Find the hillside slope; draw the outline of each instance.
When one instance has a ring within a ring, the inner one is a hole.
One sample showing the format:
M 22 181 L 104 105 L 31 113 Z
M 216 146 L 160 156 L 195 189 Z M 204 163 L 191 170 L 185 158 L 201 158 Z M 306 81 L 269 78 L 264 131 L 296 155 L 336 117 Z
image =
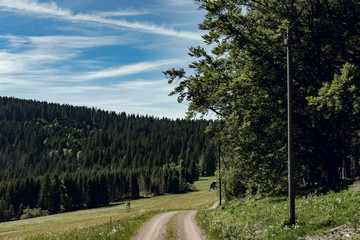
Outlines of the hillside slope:
M 55 104 L 11 98 L 0 98 L 0 221 L 20 218 L 25 208 L 40 208 L 51 213 L 106 205 L 110 202 L 128 198 L 136 198 L 140 195 L 159 194 L 170 192 L 174 193 L 186 191 L 189 183 L 191 183 L 201 175 L 213 174 L 215 167 L 215 149 L 211 141 L 212 134 L 204 134 L 208 122 L 203 120 L 193 121 L 161 119 L 135 115 L 118 114 L 91 108 Z

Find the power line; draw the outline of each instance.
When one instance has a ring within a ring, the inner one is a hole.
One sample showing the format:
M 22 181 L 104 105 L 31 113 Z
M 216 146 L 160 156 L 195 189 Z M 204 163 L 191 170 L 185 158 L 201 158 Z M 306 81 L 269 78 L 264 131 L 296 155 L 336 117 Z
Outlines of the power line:
M 310 5 L 303 10 L 301 14 L 297 19 L 289 28 L 289 31 L 303 16 L 314 4 L 317 0 L 314 0 Z

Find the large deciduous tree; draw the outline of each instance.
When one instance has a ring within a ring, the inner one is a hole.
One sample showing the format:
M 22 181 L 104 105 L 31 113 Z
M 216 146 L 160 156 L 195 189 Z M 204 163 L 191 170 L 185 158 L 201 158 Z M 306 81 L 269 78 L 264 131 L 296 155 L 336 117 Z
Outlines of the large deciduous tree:
M 178 102 L 186 100 L 190 102 L 188 114 L 190 118 L 197 114 L 206 115 L 210 110 L 226 123 L 221 132 L 228 152 L 227 164 L 228 172 L 238 185 L 238 191 L 231 185 L 231 190 L 235 195 L 247 188 L 248 193 L 276 192 L 284 190 L 286 186 L 286 155 L 287 98 L 286 91 L 286 51 L 283 35 L 288 26 L 292 32 L 294 89 L 296 170 L 296 179 L 298 184 L 310 185 L 316 183 L 333 182 L 341 178 L 348 177 L 355 171 L 346 170 L 358 162 L 356 150 L 359 140 L 359 125 L 354 124 L 358 100 L 352 85 L 344 85 L 345 91 L 336 92 L 340 72 L 345 63 L 360 66 L 360 3 L 356 0 L 210 0 L 196 0 L 199 4 L 199 8 L 206 11 L 205 20 L 198 26 L 205 31 L 203 38 L 208 47 L 191 47 L 189 55 L 196 58 L 189 66 L 192 73 L 188 75 L 184 69 L 173 69 L 164 72 L 170 83 L 176 85 L 171 95 L 178 94 Z M 345 104 L 339 112 L 331 104 Z M 334 99 L 327 99 L 328 94 Z M 351 94 L 345 98 L 343 94 Z M 352 120 L 344 120 L 349 116 Z M 354 66 L 353 71 L 359 71 Z

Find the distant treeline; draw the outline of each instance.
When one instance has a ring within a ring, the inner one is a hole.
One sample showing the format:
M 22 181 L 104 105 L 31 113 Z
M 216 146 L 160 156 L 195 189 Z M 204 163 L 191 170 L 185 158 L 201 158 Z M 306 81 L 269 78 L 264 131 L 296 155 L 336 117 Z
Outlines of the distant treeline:
M 23 214 L 25 209 L 40 209 L 50 213 L 102 206 L 118 200 L 137 198 L 141 195 L 153 195 L 183 192 L 191 188 L 190 184 L 201 175 L 213 175 L 215 170 L 216 154 L 214 143 L 211 141 L 213 133 L 205 133 L 205 129 L 209 122 L 204 120 L 191 121 L 162 119 L 146 116 L 118 114 L 93 108 L 71 106 L 11 98 L 0 97 L 0 221 L 19 219 Z

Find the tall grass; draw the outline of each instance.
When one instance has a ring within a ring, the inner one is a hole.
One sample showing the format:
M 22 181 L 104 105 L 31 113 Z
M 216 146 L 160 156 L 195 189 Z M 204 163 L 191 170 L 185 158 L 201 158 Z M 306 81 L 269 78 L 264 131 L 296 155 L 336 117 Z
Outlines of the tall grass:
M 360 188 L 353 188 L 337 192 L 331 191 L 327 194 L 321 193 L 320 194 L 310 193 L 305 196 L 296 197 L 296 226 L 291 226 L 287 225 L 288 217 L 288 211 L 287 198 L 283 197 L 276 197 L 261 199 L 248 200 L 245 205 L 239 202 L 226 203 L 222 208 L 214 210 L 203 210 L 199 212 L 197 219 L 202 228 L 206 230 L 211 239 L 266 239 L 289 240 L 315 234 L 343 225 L 343 228 L 349 228 L 353 231 L 358 231 L 359 226 L 360 206 Z
M 171 218 L 168 222 L 166 226 L 166 234 L 165 239 L 168 240 L 177 240 L 178 238 L 177 225 L 177 221 L 179 214 L 177 214 Z
M 146 212 L 144 211 L 125 219 L 116 221 L 110 221 L 107 223 L 79 228 L 72 229 L 67 231 L 52 233 L 41 234 L 33 237 L 24 238 L 30 240 L 67 240 L 71 239 L 76 240 L 86 240 L 90 239 L 99 240 L 126 239 L 130 239 L 143 224 L 145 222 L 150 218 L 159 213 L 158 211 Z

